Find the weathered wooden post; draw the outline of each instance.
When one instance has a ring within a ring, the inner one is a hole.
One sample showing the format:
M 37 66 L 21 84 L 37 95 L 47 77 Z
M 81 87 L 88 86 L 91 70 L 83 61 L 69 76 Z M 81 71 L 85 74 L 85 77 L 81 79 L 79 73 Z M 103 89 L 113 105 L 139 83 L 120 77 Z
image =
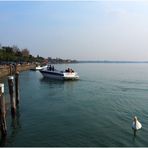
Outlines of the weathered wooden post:
M 10 75 L 12 75 L 12 65 L 11 64 L 9 65 Z
M 14 73 L 16 74 L 18 71 L 18 65 L 16 63 L 14 66 Z
M 14 95 L 14 77 L 12 76 L 8 76 L 8 80 L 9 92 L 10 96 L 11 108 L 11 113 L 13 117 L 15 116 L 16 112 L 16 103 Z
M 20 100 L 19 89 L 19 73 L 20 72 L 16 71 L 15 78 L 15 87 L 16 101 L 16 107 L 18 105 Z
M 0 128 L 2 135 L 1 133 L 2 137 L 5 137 L 7 134 L 7 128 L 5 116 L 6 114 L 5 102 L 4 95 L 4 84 L 0 83 Z

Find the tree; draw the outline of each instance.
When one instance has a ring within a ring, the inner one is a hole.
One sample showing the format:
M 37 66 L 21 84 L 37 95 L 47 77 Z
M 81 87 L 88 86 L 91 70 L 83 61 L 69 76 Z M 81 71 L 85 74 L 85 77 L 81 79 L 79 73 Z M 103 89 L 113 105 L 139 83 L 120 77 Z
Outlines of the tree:
M 11 53 L 9 54 L 13 53 L 13 51 L 12 47 L 6 46 L 1 48 L 4 50 L 5 50 L 6 53 Z
M 26 48 L 22 50 L 22 56 L 27 57 L 29 57 L 30 53 L 29 55 L 29 50 Z
M 16 53 L 20 51 L 20 49 L 15 45 L 13 45 L 12 48 L 13 52 Z
M 15 54 L 16 56 L 21 57 L 22 57 L 22 52 L 21 51 L 17 51 Z

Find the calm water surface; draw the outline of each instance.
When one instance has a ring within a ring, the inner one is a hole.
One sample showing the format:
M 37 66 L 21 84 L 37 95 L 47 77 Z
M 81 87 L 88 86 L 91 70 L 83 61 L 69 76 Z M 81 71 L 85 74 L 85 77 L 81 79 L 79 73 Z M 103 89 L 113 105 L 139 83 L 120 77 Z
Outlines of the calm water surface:
M 70 67 L 78 71 L 80 77 L 80 81 L 68 81 L 66 82 L 43 79 L 42 75 L 38 72 L 30 71 L 24 72 L 20 74 L 20 87 L 21 100 L 17 117 L 15 120 L 12 120 L 10 114 L 10 109 L 7 114 L 8 135 L 6 140 L 1 142 L 1 146 L 51 146 L 61 146 L 66 147 L 75 146 L 81 146 L 79 147 L 88 146 L 90 147 L 95 146 L 148 146 L 148 68 L 148 64 L 72 64 L 70 65 L 55 65 L 55 67 L 61 69 Z M 143 126 L 143 128 L 137 132 L 136 138 L 131 128 L 132 120 L 135 115 L 139 118 Z M 5 79 L 5 85 L 6 89 L 5 94 L 8 94 L 7 82 Z

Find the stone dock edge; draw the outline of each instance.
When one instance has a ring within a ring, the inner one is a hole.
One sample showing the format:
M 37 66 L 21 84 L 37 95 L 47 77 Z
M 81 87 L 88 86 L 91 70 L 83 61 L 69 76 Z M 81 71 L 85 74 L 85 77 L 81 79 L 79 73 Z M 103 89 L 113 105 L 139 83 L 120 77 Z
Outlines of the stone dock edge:
M 34 64 L 26 63 L 28 64 L 18 64 L 17 67 L 17 71 L 20 72 L 30 70 L 31 68 L 35 68 L 37 66 Z M 6 77 L 6 76 L 10 75 L 10 65 L 0 65 L 0 78 Z

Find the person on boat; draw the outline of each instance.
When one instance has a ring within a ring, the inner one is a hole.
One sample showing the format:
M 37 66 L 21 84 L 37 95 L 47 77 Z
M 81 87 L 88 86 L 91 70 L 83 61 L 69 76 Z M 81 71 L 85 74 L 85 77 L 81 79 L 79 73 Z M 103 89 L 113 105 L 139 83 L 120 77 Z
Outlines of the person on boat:
M 54 70 L 54 66 L 53 65 L 51 69 L 52 69 L 53 72 Z
M 51 72 L 51 66 L 50 64 L 49 69 Z
M 69 68 L 64 71 L 66 72 L 70 72 L 70 68 Z
M 74 72 L 74 70 L 69 68 L 65 70 L 65 72 L 72 73 Z
M 51 65 L 46 68 L 50 71 L 51 71 Z

